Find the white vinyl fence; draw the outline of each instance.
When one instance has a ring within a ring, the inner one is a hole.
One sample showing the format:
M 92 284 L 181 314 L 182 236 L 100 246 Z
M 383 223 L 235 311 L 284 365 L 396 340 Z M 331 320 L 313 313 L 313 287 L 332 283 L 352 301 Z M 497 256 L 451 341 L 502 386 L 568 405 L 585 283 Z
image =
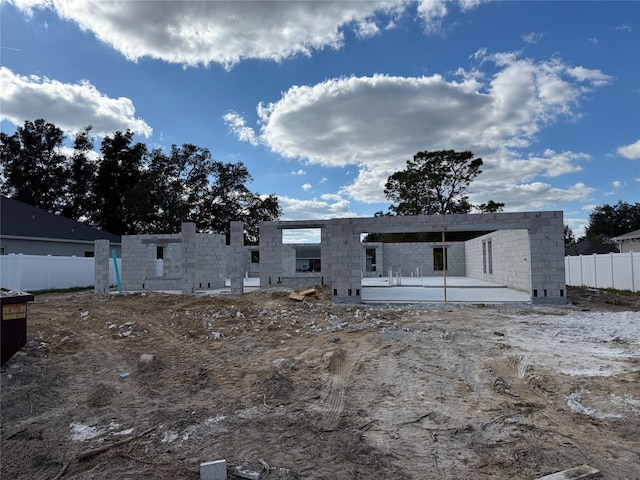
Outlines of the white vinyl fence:
M 628 290 L 636 292 L 640 289 L 640 252 L 596 254 L 584 256 L 565 256 L 565 262 L 566 284 L 573 286 L 584 286 L 596 288 L 611 288 L 621 290 Z
M 0 255 L 0 286 L 11 289 L 26 291 L 92 286 L 95 282 L 94 258 L 59 256 L 46 255 L 48 256 L 15 254 Z M 110 285 L 116 284 L 115 271 L 112 258 L 110 261 Z M 118 259 L 118 267 L 121 272 L 120 258 Z

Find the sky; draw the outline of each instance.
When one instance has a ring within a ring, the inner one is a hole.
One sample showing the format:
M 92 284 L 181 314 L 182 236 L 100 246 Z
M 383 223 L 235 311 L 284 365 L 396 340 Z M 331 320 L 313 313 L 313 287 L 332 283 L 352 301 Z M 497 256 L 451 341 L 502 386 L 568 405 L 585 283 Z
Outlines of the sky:
M 470 150 L 485 163 L 468 191 L 471 203 L 504 202 L 506 211 L 560 210 L 578 238 L 596 205 L 640 202 L 640 1 L 404 1 L 172 1 L 0 0 L 0 127 L 9 135 L 26 120 L 45 118 L 70 135 L 91 124 L 97 151 L 104 136 L 129 129 L 152 149 L 188 143 L 209 149 L 216 161 L 245 163 L 253 178 L 250 189 L 261 194 L 278 194 L 284 220 L 369 216 L 390 206 L 384 195 L 384 182 L 419 151 Z

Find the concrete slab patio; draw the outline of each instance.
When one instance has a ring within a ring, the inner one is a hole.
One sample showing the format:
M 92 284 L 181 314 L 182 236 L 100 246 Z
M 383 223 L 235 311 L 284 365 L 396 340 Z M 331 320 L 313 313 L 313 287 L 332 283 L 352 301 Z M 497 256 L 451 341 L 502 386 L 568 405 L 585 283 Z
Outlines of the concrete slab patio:
M 398 279 L 393 277 L 391 286 L 388 278 L 363 278 L 361 294 L 363 303 L 433 303 L 444 302 L 444 285 L 443 277 L 402 277 Z M 472 278 L 456 276 L 457 277 L 447 277 L 447 302 L 464 303 L 492 303 L 515 302 L 530 302 L 530 293 L 505 287 L 506 286 Z

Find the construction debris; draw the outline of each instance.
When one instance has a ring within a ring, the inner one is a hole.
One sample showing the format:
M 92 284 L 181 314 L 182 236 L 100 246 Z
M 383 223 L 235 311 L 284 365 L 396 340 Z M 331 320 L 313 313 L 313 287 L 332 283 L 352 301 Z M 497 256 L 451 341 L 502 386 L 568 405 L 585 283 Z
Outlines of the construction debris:
M 298 301 L 303 301 L 308 297 L 313 296 L 314 298 L 318 298 L 317 292 L 315 288 L 310 288 L 312 289 L 308 289 L 297 292 L 292 292 L 289 296 L 289 298 Z
M 214 461 L 201 463 L 200 466 L 200 480 L 227 480 L 227 472 L 226 459 Z
M 600 471 L 596 469 L 585 464 L 583 465 L 559 472 L 541 477 L 536 480 L 570 480 L 581 479 L 598 478 L 601 476 Z

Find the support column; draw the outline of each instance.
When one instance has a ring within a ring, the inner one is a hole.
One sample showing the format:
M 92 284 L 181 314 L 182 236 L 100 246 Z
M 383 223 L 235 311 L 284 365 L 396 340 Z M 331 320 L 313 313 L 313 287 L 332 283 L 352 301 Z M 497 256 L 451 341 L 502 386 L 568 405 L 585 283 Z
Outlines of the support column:
M 361 273 L 362 269 L 361 258 L 360 232 L 352 224 L 351 219 L 338 219 L 330 222 L 329 242 L 330 246 L 331 263 L 330 267 L 331 275 L 332 301 L 339 303 L 361 303 Z
M 244 291 L 244 233 L 243 222 L 239 221 L 232 221 L 230 224 L 230 229 L 231 267 L 230 271 L 231 291 L 232 295 L 242 295 Z
M 566 304 L 566 283 L 564 253 L 564 226 L 562 212 L 540 212 L 532 220 L 529 230 L 531 266 L 531 301 L 535 304 Z
M 94 240 L 94 273 L 95 277 L 94 286 L 94 294 L 105 294 L 109 292 L 109 240 Z
M 196 229 L 195 223 L 182 223 L 181 230 L 181 244 L 182 254 L 181 277 L 181 293 L 187 295 L 195 293 L 196 274 L 197 266 Z
M 275 286 L 282 275 L 282 230 L 277 228 L 277 222 L 260 222 L 260 239 L 260 287 L 265 288 L 271 286 Z

